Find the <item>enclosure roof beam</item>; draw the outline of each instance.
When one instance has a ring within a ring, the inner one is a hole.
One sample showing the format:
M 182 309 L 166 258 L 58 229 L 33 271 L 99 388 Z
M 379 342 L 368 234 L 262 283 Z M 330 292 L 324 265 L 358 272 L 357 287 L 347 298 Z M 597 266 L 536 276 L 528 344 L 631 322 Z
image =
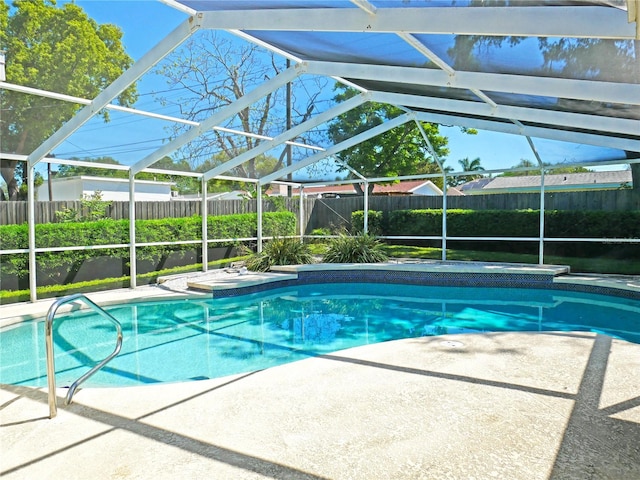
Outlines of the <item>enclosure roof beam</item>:
M 101 92 L 92 102 L 77 113 L 50 137 L 46 140 L 28 156 L 29 167 L 33 167 L 68 138 L 83 125 L 104 108 L 113 100 L 191 35 L 199 28 L 198 17 L 189 17 L 134 64 L 112 83 Z
M 336 154 L 342 151 L 372 138 L 407 122 L 412 120 L 416 117 L 411 114 L 404 114 L 387 121 L 386 122 L 332 146 L 325 151 L 313 155 L 292 165 L 288 166 L 261 178 L 259 184 L 264 185 L 269 184 L 271 181 L 276 180 L 307 166 L 317 162 L 325 158 Z
M 504 92 L 511 94 L 530 95 L 591 101 L 608 102 L 620 104 L 640 105 L 640 84 L 568 79 L 558 78 L 461 71 L 447 71 L 436 69 L 349 63 L 319 62 L 308 62 L 308 74 L 339 76 L 354 80 L 364 80 L 405 84 L 428 85 L 448 88 L 471 89 L 486 91 Z
M 619 9 L 602 6 L 579 6 L 489 7 L 475 8 L 437 7 L 377 8 L 374 16 L 360 8 L 314 8 L 218 10 L 203 12 L 203 28 L 210 29 L 257 31 L 288 31 L 403 33 L 424 34 L 502 36 L 535 37 L 571 37 L 575 38 L 634 39 L 636 34 L 635 25 L 627 21 L 627 13 Z
M 196 14 L 197 12 L 196 10 L 191 8 L 176 0 L 158 0 L 162 3 L 163 3 L 184 13 L 191 16 Z
M 303 60 L 297 56 L 296 56 L 285 50 L 281 49 L 274 45 L 258 38 L 246 32 L 235 29 L 231 29 L 233 30 L 228 30 L 228 32 L 244 40 L 255 44 L 270 51 L 279 55 L 296 63 L 302 63 Z
M 0 82 L 0 88 L 33 95 L 86 105 L 90 104 L 92 100 L 57 93 L 39 89 L 12 84 L 4 82 Z M 111 110 L 177 123 L 194 126 L 199 126 L 200 122 L 162 114 L 111 104 L 107 104 L 105 108 Z M 243 136 L 255 138 L 263 140 L 272 140 L 272 137 L 223 127 L 215 126 L 212 130 Z M 319 150 L 324 150 L 320 147 L 296 142 L 285 142 L 288 144 L 298 147 Z
M 207 131 L 212 129 L 223 121 L 237 114 L 268 94 L 285 85 L 303 73 L 305 68 L 305 64 L 296 64 L 263 83 L 250 92 L 228 105 L 222 108 L 202 122 L 197 126 L 195 126 L 147 156 L 132 166 L 132 170 L 133 174 L 137 173 L 150 166 L 165 156 L 170 154 L 187 143 L 197 138 Z
M 426 112 L 416 112 L 416 116 L 420 121 L 436 123 L 443 125 L 454 125 L 458 126 L 518 135 L 591 145 L 640 152 L 640 139 L 633 139 L 616 136 L 610 136 L 535 126 L 502 122 L 444 113 Z
M 395 105 L 402 105 L 412 108 L 441 111 L 447 113 L 452 112 L 462 114 L 509 120 L 515 120 L 565 128 L 570 128 L 634 136 L 638 137 L 638 120 L 565 112 L 526 107 L 499 105 L 495 107 L 482 103 L 477 102 L 384 92 L 372 92 L 372 100 L 377 102 Z
M 298 125 L 268 141 L 261 143 L 252 149 L 245 152 L 236 157 L 221 164 L 206 172 L 205 177 L 205 181 L 240 165 L 291 139 L 296 137 L 317 126 L 327 122 L 336 117 L 363 104 L 368 98 L 368 94 L 360 94 L 344 102 L 342 102 L 322 113 Z
M 544 167 L 544 163 L 540 155 L 539 154 L 537 149 L 531 137 L 527 136 L 525 137 L 538 163 L 539 168 L 542 170 Z M 543 188 L 543 184 L 541 182 L 541 189 Z M 545 172 L 541 172 L 542 174 Z
M 277 54 L 296 63 L 302 63 L 303 61 L 301 58 L 291 53 L 244 31 L 233 29 L 235 30 L 228 30 L 228 32 L 245 40 L 248 41 Z M 336 81 L 342 83 L 355 89 L 362 93 L 367 90 L 341 77 L 331 76 Z
M 377 7 L 373 5 L 367 0 L 350 0 L 352 3 L 360 8 L 364 11 L 371 15 L 375 15 L 377 11 Z
M 344 168 L 352 173 L 357 177 L 363 181 L 367 181 L 367 178 L 355 169 L 346 163 L 346 162 L 339 160 L 336 162 L 341 165 Z

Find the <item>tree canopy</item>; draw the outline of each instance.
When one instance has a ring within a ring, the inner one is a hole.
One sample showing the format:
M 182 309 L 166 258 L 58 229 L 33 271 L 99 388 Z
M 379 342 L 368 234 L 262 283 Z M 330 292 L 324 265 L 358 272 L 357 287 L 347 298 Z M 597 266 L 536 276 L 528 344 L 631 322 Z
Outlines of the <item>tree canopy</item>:
M 258 46 L 218 32 L 202 31 L 190 39 L 157 68 L 156 72 L 167 78 L 168 90 L 156 97 L 162 104 L 176 106 L 183 118 L 200 122 L 211 116 L 215 112 L 235 102 L 268 79 L 272 78 L 287 68 L 287 62 L 273 53 L 264 51 Z M 293 126 L 308 120 L 317 107 L 316 100 L 325 79 L 307 77 L 296 79 L 293 83 L 288 95 L 285 87 L 272 92 L 228 120 L 221 127 L 247 133 L 235 135 L 225 131 L 214 130 L 190 142 L 181 148 L 176 155 L 187 160 L 194 171 L 202 171 L 203 165 L 211 168 L 225 160 L 231 159 L 259 145 L 267 137 L 272 137 Z M 253 158 L 226 174 L 255 179 L 265 165 L 263 160 Z M 288 151 L 286 146 L 276 156 L 276 162 L 271 165 L 271 172 L 283 166 Z M 179 124 L 172 127 L 171 136 L 176 137 L 191 127 Z M 287 103 L 290 103 L 290 123 L 287 119 Z M 308 132 L 301 141 L 308 141 L 313 132 Z
M 84 165 L 77 165 L 65 164 L 59 166 L 56 173 L 56 177 L 92 176 L 103 176 L 107 175 L 111 177 L 120 178 L 128 178 L 128 172 L 125 170 L 114 170 L 88 166 Z M 110 157 L 102 157 L 98 158 L 87 159 L 73 158 L 69 160 L 77 160 L 85 162 L 89 162 L 99 164 L 120 165 L 120 162 Z
M 75 3 L 65 3 L 59 8 L 54 0 L 15 0 L 11 8 L 4 2 L 0 4 L 0 47 L 6 50 L 6 82 L 84 98 L 94 98 L 132 64 L 133 60 L 128 56 L 121 41 L 122 33 L 118 27 L 110 24 L 97 24 Z M 0 133 L 2 152 L 28 155 L 73 116 L 81 105 L 0 89 L 0 103 L 3 109 Z M 27 177 L 22 162 L 0 158 L 2 176 L 6 183 L 6 195 L 11 200 L 19 199 L 21 195 L 20 183 Z M 136 89 L 133 85 L 118 97 L 119 104 L 131 106 L 136 100 Z M 104 120 L 109 120 L 105 110 L 102 114 Z M 5 193 L 0 191 L 0 197 L 4 197 Z
M 469 172 L 480 172 L 484 171 L 484 167 L 482 167 L 480 158 L 476 158 L 471 160 L 467 157 L 459 160 L 458 161 L 462 171 Z M 481 178 L 483 174 L 479 173 L 478 174 L 462 175 L 454 177 L 450 179 L 448 178 L 451 186 L 456 186 Z
M 535 162 L 525 159 L 521 159 L 519 163 L 510 168 L 523 168 L 526 170 L 508 172 L 504 172 L 501 176 L 527 176 L 540 175 L 540 168 L 537 162 Z M 552 174 L 575 173 L 582 173 L 588 172 L 592 171 L 582 166 L 560 165 L 555 165 L 545 162 L 543 165 L 548 172 Z
M 415 122 L 409 122 L 336 154 L 338 158 L 363 175 L 370 177 L 389 177 L 420 174 L 437 173 L 441 171 Z M 328 130 L 328 136 L 334 143 L 338 143 L 370 129 L 404 113 L 400 108 L 386 104 L 369 102 L 340 116 L 330 123 Z M 437 156 L 443 161 L 449 152 L 447 137 L 441 135 L 437 124 L 422 122 L 422 126 Z M 358 94 L 355 89 L 336 83 L 334 101 L 343 102 Z M 433 183 L 439 183 L 436 178 Z M 470 129 L 471 134 L 476 132 Z
M 108 169 L 86 165 L 70 164 L 59 165 L 56 177 L 90 176 L 117 178 L 129 178 L 129 171 L 122 169 Z M 173 175 L 169 173 L 161 173 L 141 172 L 136 175 L 136 179 L 141 180 L 148 180 L 162 182 L 172 182 L 176 184 L 176 189 L 182 194 L 191 194 L 199 192 L 200 188 L 199 182 L 196 178 L 179 175 Z M 175 162 L 171 157 L 166 156 L 155 163 L 153 167 L 161 170 L 187 172 L 191 171 L 189 166 L 185 160 Z M 89 159 L 73 158 L 69 160 L 78 160 L 87 163 L 121 165 L 121 163 L 111 157 L 101 157 Z

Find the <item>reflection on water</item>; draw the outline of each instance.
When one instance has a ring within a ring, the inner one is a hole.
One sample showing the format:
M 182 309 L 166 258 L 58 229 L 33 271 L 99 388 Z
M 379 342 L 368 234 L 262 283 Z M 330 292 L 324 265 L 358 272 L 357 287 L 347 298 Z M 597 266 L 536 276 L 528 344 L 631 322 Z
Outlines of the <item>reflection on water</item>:
M 594 331 L 640 343 L 640 301 L 550 290 L 455 287 L 429 287 L 375 284 L 322 284 L 282 289 L 227 299 L 169 301 L 123 305 L 107 309 L 123 324 L 124 343 L 120 355 L 87 382 L 87 386 L 128 385 L 162 382 L 174 382 L 216 377 L 256 370 L 360 345 L 410 337 L 463 333 L 514 331 Z M 111 352 L 115 341 L 114 327 L 97 315 L 78 312 L 55 321 L 56 368 L 58 385 L 68 385 Z M 26 322 L 0 330 L 0 383 L 46 386 L 46 365 L 42 322 Z

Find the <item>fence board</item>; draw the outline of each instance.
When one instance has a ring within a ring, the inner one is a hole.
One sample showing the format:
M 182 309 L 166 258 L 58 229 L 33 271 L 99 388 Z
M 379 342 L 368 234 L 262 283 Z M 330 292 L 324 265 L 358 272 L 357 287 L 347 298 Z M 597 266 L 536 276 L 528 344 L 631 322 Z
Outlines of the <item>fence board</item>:
M 573 192 L 555 192 L 545 194 L 545 208 L 549 210 L 594 210 L 615 211 L 640 209 L 640 195 L 629 189 L 622 190 L 600 190 Z M 304 202 L 305 217 L 304 222 L 305 232 L 329 226 L 348 226 L 352 211 L 363 209 L 363 197 L 343 197 L 341 198 L 306 198 Z M 496 209 L 538 209 L 540 205 L 539 194 L 533 193 L 520 193 L 516 194 L 497 194 L 447 197 L 448 209 L 473 209 L 477 210 Z M 141 220 L 163 218 L 187 217 L 201 214 L 201 202 L 198 200 L 188 201 L 154 202 L 136 202 L 136 217 Z M 386 211 L 410 209 L 442 208 L 442 197 L 430 196 L 370 196 L 370 209 Z M 256 200 L 208 200 L 208 215 L 225 215 L 257 212 Z M 48 223 L 57 222 L 56 212 L 65 209 L 81 209 L 82 205 L 80 201 L 35 202 L 35 218 L 37 223 Z M 27 202 L 0 202 L 0 225 L 27 223 Z M 111 219 L 129 219 L 129 202 L 112 202 L 106 213 Z M 299 199 L 285 199 L 285 208 L 299 215 Z M 263 211 L 275 211 L 275 204 L 266 198 Z

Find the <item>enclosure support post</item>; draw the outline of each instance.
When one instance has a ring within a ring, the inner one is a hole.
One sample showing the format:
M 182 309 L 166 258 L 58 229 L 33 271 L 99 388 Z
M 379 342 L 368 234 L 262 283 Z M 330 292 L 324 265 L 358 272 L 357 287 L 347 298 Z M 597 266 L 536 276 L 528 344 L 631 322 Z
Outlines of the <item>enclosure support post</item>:
M 545 215 L 545 174 L 544 165 L 538 152 L 532 140 L 529 136 L 525 136 L 533 153 L 537 160 L 539 166 L 541 182 L 540 189 L 540 209 L 539 232 L 539 264 L 544 265 L 544 237 Z
M 364 185 L 364 204 L 363 208 L 364 212 L 364 224 L 363 228 L 364 234 L 368 234 L 368 223 L 369 203 L 368 188 L 369 184 L 367 180 L 365 180 Z
M 135 223 L 136 219 L 135 188 L 135 174 L 130 169 L 129 174 L 129 237 L 130 259 L 130 288 L 135 289 L 137 286 L 137 270 L 136 247 L 136 227 Z
M 540 237 L 539 244 L 539 264 L 542 265 L 544 264 L 544 242 L 545 220 L 545 171 L 543 167 L 541 170 L 541 178 L 540 201 L 540 229 L 539 233 Z
M 304 187 L 300 184 L 299 189 L 300 198 L 299 196 L 299 222 L 300 226 L 299 230 L 300 234 L 300 240 L 303 244 L 304 240 L 304 234 L 305 230 L 304 219 Z
M 27 169 L 28 193 L 28 243 L 29 251 L 28 258 L 29 268 L 29 280 L 30 300 L 34 303 L 37 299 L 37 294 L 36 290 L 37 286 L 37 271 L 36 252 L 35 215 L 35 168 L 28 163 L 24 165 Z
M 427 135 L 421 122 L 416 118 L 414 118 L 416 124 L 427 147 L 427 149 L 431 154 L 443 174 L 443 188 L 442 217 L 442 239 L 441 243 L 442 251 L 442 261 L 446 261 L 447 255 L 446 256 L 447 240 L 447 220 L 446 216 L 447 212 L 447 195 L 446 197 L 447 182 L 446 171 L 443 165 L 443 162 L 437 152 L 434 148 Z
M 447 257 L 446 251 L 447 249 L 447 196 L 446 191 L 447 179 L 446 172 L 443 171 L 443 190 L 442 213 L 442 261 L 446 261 Z
M 201 190 L 202 190 L 201 212 L 202 220 L 202 271 L 207 273 L 208 269 L 208 223 L 207 182 L 203 176 L 201 180 L 202 184 Z
M 262 230 L 262 213 L 263 209 L 262 202 L 262 191 L 261 184 L 257 182 L 256 186 L 257 192 L 257 251 L 258 253 L 262 252 L 262 243 L 263 239 Z

